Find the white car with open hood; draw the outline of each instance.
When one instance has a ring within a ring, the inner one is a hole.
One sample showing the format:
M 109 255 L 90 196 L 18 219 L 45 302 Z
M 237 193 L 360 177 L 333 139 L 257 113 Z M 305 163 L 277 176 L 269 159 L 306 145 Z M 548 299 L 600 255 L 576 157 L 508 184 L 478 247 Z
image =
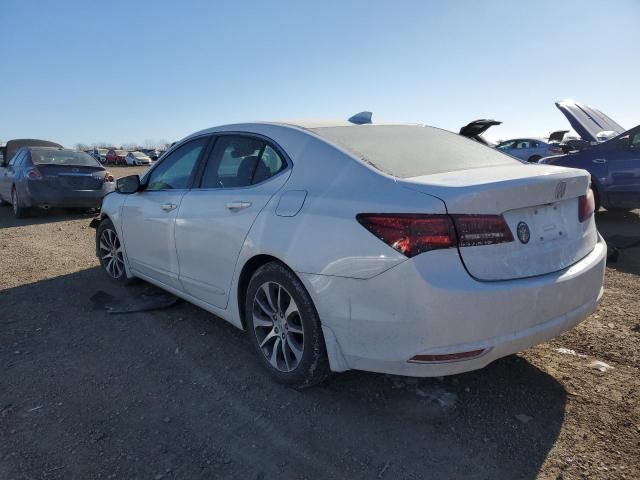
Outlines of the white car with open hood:
M 454 374 L 484 367 L 492 361 L 550 339 L 571 328 L 594 311 L 602 292 L 607 247 L 595 228 L 588 173 L 583 170 L 524 163 L 468 138 L 441 129 L 415 125 L 362 125 L 304 126 L 274 123 L 250 123 L 217 127 L 193 134 L 174 145 L 144 176 L 119 178 L 117 191 L 105 197 L 97 226 L 96 253 L 109 277 L 122 283 L 136 276 L 167 290 L 246 330 L 261 361 L 277 380 L 298 387 L 313 385 L 333 371 L 356 369 L 420 377 Z

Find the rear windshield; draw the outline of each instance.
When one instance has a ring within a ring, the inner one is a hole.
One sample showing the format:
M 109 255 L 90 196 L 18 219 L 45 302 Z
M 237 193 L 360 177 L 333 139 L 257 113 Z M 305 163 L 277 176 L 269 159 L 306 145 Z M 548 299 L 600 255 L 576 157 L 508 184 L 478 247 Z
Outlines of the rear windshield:
M 32 160 L 34 164 L 66 165 L 79 166 L 100 166 L 96 159 L 89 155 L 83 152 L 56 150 L 39 150 L 33 149 L 31 153 Z
M 396 177 L 407 178 L 473 168 L 521 164 L 519 160 L 472 140 L 450 132 L 432 127 L 399 125 L 361 125 L 359 126 L 329 127 L 314 128 L 312 131 L 353 154 L 382 171 Z

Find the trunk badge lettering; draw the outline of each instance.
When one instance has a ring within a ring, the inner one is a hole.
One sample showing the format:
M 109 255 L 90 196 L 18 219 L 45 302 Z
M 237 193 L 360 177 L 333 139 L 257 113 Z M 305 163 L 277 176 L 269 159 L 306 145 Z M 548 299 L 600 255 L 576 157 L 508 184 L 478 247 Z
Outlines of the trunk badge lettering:
M 522 221 L 518 223 L 517 228 L 517 236 L 520 242 L 524 244 L 528 243 L 530 239 L 530 230 L 527 224 L 526 223 Z
M 557 185 L 555 189 L 555 197 L 556 199 L 560 199 L 565 195 L 567 186 L 567 182 L 563 181 L 560 181 Z

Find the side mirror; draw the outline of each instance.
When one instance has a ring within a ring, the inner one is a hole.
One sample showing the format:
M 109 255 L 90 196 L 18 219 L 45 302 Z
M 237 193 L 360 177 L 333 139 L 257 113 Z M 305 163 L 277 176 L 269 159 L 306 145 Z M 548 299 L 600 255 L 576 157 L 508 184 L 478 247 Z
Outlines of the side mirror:
M 132 194 L 137 192 L 141 190 L 141 186 L 140 179 L 139 175 L 130 175 L 122 178 L 118 178 L 116 182 L 116 191 L 123 194 Z

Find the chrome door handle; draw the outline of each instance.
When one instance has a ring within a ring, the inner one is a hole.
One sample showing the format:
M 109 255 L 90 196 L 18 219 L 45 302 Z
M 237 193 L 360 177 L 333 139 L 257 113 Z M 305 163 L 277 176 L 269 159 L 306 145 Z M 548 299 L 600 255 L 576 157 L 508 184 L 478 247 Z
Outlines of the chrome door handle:
M 244 209 L 249 207 L 253 204 L 250 202 L 240 201 L 236 201 L 234 202 L 230 202 L 225 205 L 226 208 L 233 211 L 236 211 Z
M 169 212 L 177 208 L 177 205 L 172 203 L 166 203 L 161 205 L 162 210 L 166 211 L 164 212 Z
M 607 162 L 607 160 L 603 158 L 599 158 L 597 159 L 593 159 L 592 162 L 598 164 L 606 164 Z

